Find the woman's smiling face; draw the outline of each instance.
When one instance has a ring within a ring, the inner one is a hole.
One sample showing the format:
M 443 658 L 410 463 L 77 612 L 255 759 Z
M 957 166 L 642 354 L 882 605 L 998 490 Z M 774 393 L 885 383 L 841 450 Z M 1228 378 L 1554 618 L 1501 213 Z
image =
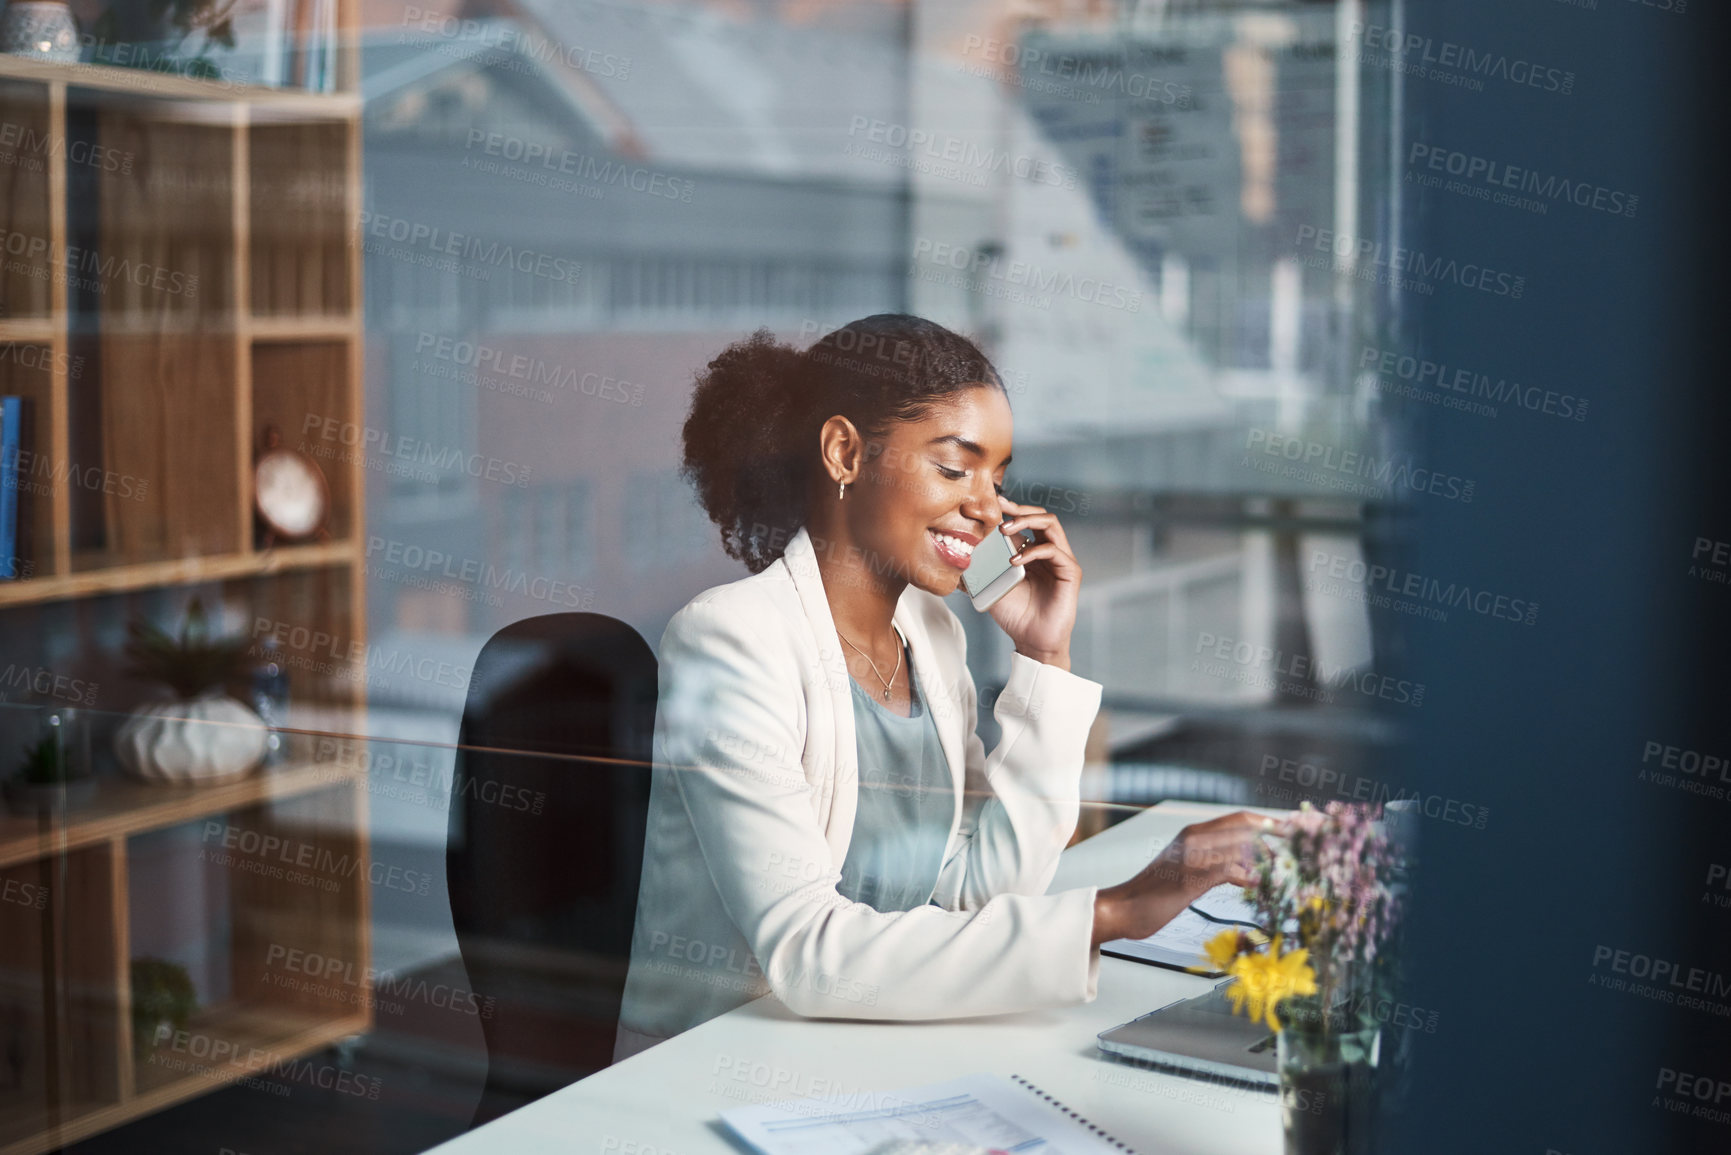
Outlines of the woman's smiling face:
M 841 505 L 852 538 L 864 551 L 867 570 L 897 577 L 931 593 L 944 597 L 957 589 L 973 548 L 1002 521 L 997 496 L 1012 454 L 1013 418 L 1005 395 L 996 387 L 978 384 L 939 400 L 918 420 L 889 422 L 886 436 Z

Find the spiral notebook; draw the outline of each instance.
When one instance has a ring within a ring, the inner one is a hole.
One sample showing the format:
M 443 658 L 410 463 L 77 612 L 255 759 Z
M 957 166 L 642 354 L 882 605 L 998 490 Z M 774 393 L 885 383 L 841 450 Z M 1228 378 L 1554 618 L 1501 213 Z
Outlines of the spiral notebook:
M 957 1144 L 1017 1155 L 1137 1155 L 1132 1149 L 1024 1078 L 977 1074 L 945 1082 L 894 1091 L 858 1093 L 784 1103 L 747 1106 L 721 1111 L 721 1117 L 740 1139 L 763 1155 L 866 1155 L 897 1144 Z

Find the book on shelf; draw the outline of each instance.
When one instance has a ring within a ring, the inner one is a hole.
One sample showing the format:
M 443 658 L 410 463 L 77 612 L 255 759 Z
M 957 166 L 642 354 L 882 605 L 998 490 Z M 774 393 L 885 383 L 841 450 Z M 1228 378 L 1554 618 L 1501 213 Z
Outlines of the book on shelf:
M 31 406 L 28 398 L 17 396 L 0 397 L 0 581 L 20 580 L 29 576 L 30 507 L 27 477 L 32 447 L 30 433 Z
M 288 84 L 316 92 L 334 92 L 337 24 L 337 0 L 283 0 L 293 5 L 293 14 L 289 22 L 293 46 L 287 66 Z
M 234 24 L 237 44 L 231 69 L 244 73 L 251 82 L 276 87 L 294 87 L 316 92 L 334 92 L 338 0 L 240 0 Z
M 263 0 L 261 17 L 261 27 L 258 38 L 260 48 L 259 83 L 279 87 L 286 83 L 287 41 L 287 15 L 289 0 Z

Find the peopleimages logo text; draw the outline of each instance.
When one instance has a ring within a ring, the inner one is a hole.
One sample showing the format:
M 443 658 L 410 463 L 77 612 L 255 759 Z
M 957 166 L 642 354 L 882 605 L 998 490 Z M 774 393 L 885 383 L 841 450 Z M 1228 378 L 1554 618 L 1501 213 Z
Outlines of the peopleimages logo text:
M 367 544 L 368 573 L 383 577 L 377 561 L 425 575 L 433 575 L 485 590 L 498 590 L 576 609 L 585 609 L 594 596 L 594 590 L 562 580 L 530 575 L 524 571 L 500 567 L 481 559 L 450 554 L 440 550 L 370 534 Z
M 694 182 L 637 165 L 616 161 L 608 157 L 582 153 L 502 133 L 471 128 L 467 135 L 466 150 L 479 150 L 483 155 L 599 185 L 609 185 L 690 204 L 696 187 Z M 466 156 L 463 167 L 475 167 Z
M 108 172 L 133 173 L 134 152 L 120 150 L 87 140 L 40 132 L 34 124 L 11 121 L 0 122 L 0 159 L 9 160 L 18 155 L 32 160 L 44 157 L 63 158 L 69 163 Z
M 1572 94 L 1575 78 L 1574 72 L 1491 51 L 1481 51 L 1470 46 L 1375 24 L 1366 24 L 1354 21 L 1349 28 L 1348 39 L 1359 41 L 1364 48 L 1384 51 L 1412 68 L 1432 67 L 1439 72 L 1481 80 L 1494 79 L 1564 95 Z
M 1718 999 L 1731 998 L 1731 977 L 1705 968 L 1682 965 L 1675 961 L 1597 943 L 1593 949 L 1592 965 L 1595 970 L 1603 968 L 1617 974 L 1645 980 L 1687 993 L 1705 995 Z
M 1371 492 L 1397 493 L 1408 490 L 1471 503 L 1476 483 L 1472 480 L 1415 465 L 1410 459 L 1383 458 L 1301 437 L 1285 435 L 1253 427 L 1247 434 L 1246 449 L 1353 479 L 1365 479 Z
M 40 667 L 10 663 L 0 673 L 0 701 L 7 700 L 6 694 L 12 690 L 88 705 L 95 705 L 99 683 L 69 676 Z
M 849 138 L 863 138 L 867 142 L 979 173 L 1009 174 L 1029 182 L 1073 189 L 1080 187 L 1080 174 L 1073 166 L 1026 154 L 1016 154 L 990 146 L 983 146 L 962 136 L 855 115 L 850 119 Z M 851 144 L 848 151 L 863 156 Z
M 630 78 L 632 58 L 550 39 L 534 31 L 516 27 L 514 23 L 461 18 L 436 9 L 425 9 L 410 5 L 403 8 L 401 22 L 404 28 L 441 36 L 454 40 L 471 42 L 482 47 L 501 49 L 539 65 L 559 65 L 598 76 L 624 80 Z M 506 66 L 516 62 L 506 60 Z
M 526 489 L 532 467 L 449 446 L 438 446 L 424 440 L 309 412 L 303 420 L 303 437 L 315 431 L 320 439 L 356 449 L 358 459 L 364 462 L 369 452 L 446 472 L 459 472 L 478 478 Z M 303 441 L 301 449 L 315 456 L 331 456 L 331 451 L 318 452 L 320 448 Z
M 352 640 L 345 642 L 334 634 L 286 621 L 256 616 L 251 634 L 255 644 L 267 636 L 291 651 L 282 658 L 286 665 L 351 678 L 370 677 L 374 674 L 403 674 L 429 684 L 466 689 L 472 671 L 468 668 L 404 648 L 383 646 Z M 329 658 L 328 664 L 314 658 Z
M 1014 40 L 1002 40 L 971 34 L 964 39 L 963 57 L 977 57 L 1015 69 L 1012 75 L 1017 86 L 1034 87 L 1030 82 L 1043 77 L 1068 83 L 1069 87 L 1111 91 L 1121 97 L 1189 108 L 1194 104 L 1195 95 L 1190 86 L 1152 76 L 1126 66 L 1129 62 L 1183 66 L 1188 51 L 1179 45 L 1140 46 L 1132 53 L 1119 50 L 1081 51 L 1054 51 Z
M 1431 255 L 1410 248 L 1303 224 L 1298 227 L 1294 244 L 1301 249 L 1307 246 L 1338 259 L 1397 273 L 1411 273 L 1418 283 L 1441 281 L 1495 295 L 1519 299 L 1524 291 L 1525 278 L 1484 265 Z
M 997 252 L 983 247 L 976 249 L 922 237 L 915 240 L 912 272 L 922 279 L 956 284 L 968 290 L 1019 299 L 1024 293 L 1030 302 L 1046 307 L 1054 296 L 1067 296 L 1083 302 L 1133 312 L 1139 311 L 1142 292 L 1086 275 L 1049 269 L 1025 260 L 1004 260 Z M 920 267 L 922 262 L 961 274 L 953 280 L 946 280 Z
M 1344 555 L 1318 550 L 1311 555 L 1309 585 L 1331 593 L 1319 580 L 1319 571 L 1326 571 L 1327 577 L 1344 581 L 1349 589 L 1363 591 L 1366 595 L 1408 598 L 1421 605 L 1427 603 L 1436 608 L 1465 608 L 1483 616 L 1530 625 L 1536 624 L 1540 605 L 1534 600 L 1511 597 L 1458 582 L 1443 582 L 1438 579 L 1380 564 L 1371 564 Z
M 1349 688 L 1364 694 L 1391 700 L 1403 704 L 1422 705 L 1426 684 L 1376 674 L 1374 670 L 1359 666 L 1343 664 L 1331 666 L 1326 662 L 1308 654 L 1289 654 L 1273 647 L 1204 631 L 1199 633 L 1193 654 L 1233 663 L 1242 667 L 1266 668 L 1278 675 L 1337 689 Z
M 38 279 L 71 277 L 80 285 L 102 293 L 111 282 L 122 281 L 160 292 L 192 298 L 197 294 L 199 277 L 152 263 L 104 254 L 90 247 L 57 243 L 51 238 L 18 231 L 0 229 L 0 252 L 8 257 L 23 258 L 27 263 L 11 270 Z
M 1452 394 L 1504 404 L 1513 404 L 1525 409 L 1576 421 L 1585 420 L 1589 400 L 1575 395 L 1523 384 L 1503 377 L 1493 378 L 1488 374 L 1456 365 L 1419 358 L 1367 344 L 1361 348 L 1359 369 L 1373 369 L 1377 374 Z M 1477 403 L 1451 397 L 1451 407 L 1466 408 Z
M 479 236 L 363 209 L 359 214 L 360 236 L 386 241 L 471 263 L 513 270 L 554 280 L 575 283 L 581 279 L 581 262 L 496 241 L 485 241 Z
M 416 355 L 469 370 L 476 374 L 490 374 L 534 385 L 545 385 L 599 399 L 639 406 L 644 402 L 644 386 L 593 371 L 579 373 L 576 368 L 505 350 L 497 347 L 422 330 L 417 333 L 414 348 Z M 541 396 L 550 401 L 553 395 L 542 391 Z
M 1584 181 L 1570 179 L 1554 173 L 1546 175 L 1533 169 L 1421 142 L 1414 142 L 1409 149 L 1408 165 L 1412 167 L 1422 166 L 1431 171 L 1525 194 L 1553 202 L 1561 200 L 1581 207 L 1629 217 L 1635 217 L 1639 199 L 1637 195 Z

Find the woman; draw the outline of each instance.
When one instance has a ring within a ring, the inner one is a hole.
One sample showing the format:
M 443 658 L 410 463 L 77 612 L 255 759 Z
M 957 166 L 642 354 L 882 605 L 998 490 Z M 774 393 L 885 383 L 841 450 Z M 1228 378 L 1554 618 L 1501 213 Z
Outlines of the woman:
M 698 382 L 684 433 L 685 469 L 728 549 L 753 575 L 700 594 L 672 619 L 663 638 L 652 792 L 643 871 L 616 1057 L 624 1057 L 769 991 L 802 1016 L 920 1019 L 1006 1012 L 1092 1000 L 1101 942 L 1151 934 L 1213 885 L 1245 881 L 1267 821 L 1242 812 L 1190 827 L 1139 875 L 1117 886 L 1045 893 L 1079 814 L 1079 770 L 1102 687 L 1068 671 L 1081 570 L 1054 514 L 1008 500 L 1000 490 L 1011 455 L 1012 422 L 1003 382 L 970 340 L 915 316 L 878 314 L 847 325 L 800 354 L 761 331 L 718 355 Z M 993 707 L 1003 738 L 988 756 L 976 732 L 976 703 L 961 624 L 941 599 L 956 590 L 972 549 L 988 533 L 1033 534 L 1015 560 L 1027 576 L 988 611 L 1015 644 L 1008 683 Z

